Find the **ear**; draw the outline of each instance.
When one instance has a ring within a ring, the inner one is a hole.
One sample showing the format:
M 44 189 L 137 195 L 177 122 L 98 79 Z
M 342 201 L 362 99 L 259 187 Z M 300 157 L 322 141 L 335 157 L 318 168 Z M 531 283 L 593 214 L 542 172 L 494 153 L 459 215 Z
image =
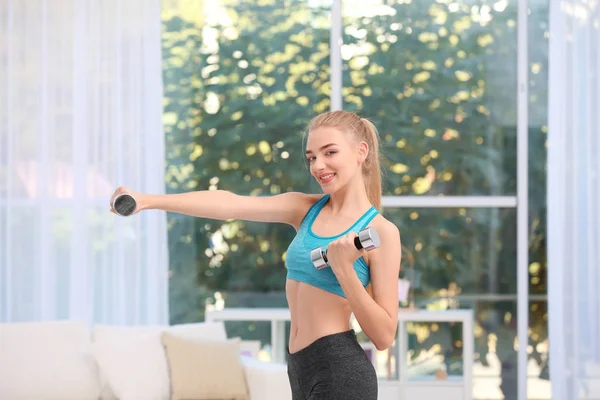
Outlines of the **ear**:
M 364 141 L 361 141 L 358 146 L 358 149 L 359 163 L 364 163 L 369 153 L 369 148 L 368 144 Z

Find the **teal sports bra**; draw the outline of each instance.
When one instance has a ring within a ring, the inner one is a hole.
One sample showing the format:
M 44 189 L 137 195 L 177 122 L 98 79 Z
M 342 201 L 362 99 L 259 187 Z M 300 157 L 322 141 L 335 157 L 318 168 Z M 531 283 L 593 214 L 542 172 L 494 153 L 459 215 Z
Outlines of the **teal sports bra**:
M 313 264 L 310 255 L 311 250 L 320 247 L 326 249 L 328 244 L 352 231 L 356 233 L 367 227 L 370 221 L 380 212 L 373 206 L 345 231 L 335 236 L 318 236 L 312 230 L 312 225 L 317 216 L 329 199 L 329 195 L 325 195 L 310 207 L 301 224 L 295 237 L 287 248 L 285 264 L 287 271 L 287 279 L 300 281 L 338 295 L 342 297 L 346 297 L 334 273 L 330 267 L 317 270 Z M 370 269 L 363 257 L 359 257 L 353 264 L 358 277 L 365 289 L 370 282 Z

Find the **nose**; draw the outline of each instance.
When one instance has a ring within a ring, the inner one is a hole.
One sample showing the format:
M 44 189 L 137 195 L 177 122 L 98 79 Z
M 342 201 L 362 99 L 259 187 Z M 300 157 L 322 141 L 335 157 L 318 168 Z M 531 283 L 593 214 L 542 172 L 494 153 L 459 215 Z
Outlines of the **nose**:
M 326 165 L 322 162 L 321 158 L 317 157 L 318 158 L 315 158 L 312 164 L 313 171 L 315 174 L 320 172 L 324 170 L 325 166 Z

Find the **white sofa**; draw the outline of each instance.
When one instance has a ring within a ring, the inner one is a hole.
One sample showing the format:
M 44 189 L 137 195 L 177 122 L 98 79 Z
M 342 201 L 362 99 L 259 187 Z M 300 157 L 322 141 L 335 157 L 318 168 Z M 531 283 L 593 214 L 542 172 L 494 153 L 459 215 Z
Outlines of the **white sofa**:
M 229 344 L 223 324 L 215 322 L 167 326 L 140 326 L 136 327 L 97 325 L 90 328 L 83 323 L 75 321 L 53 321 L 22 323 L 0 324 L 0 399 L 13 400 L 124 400 L 169 400 L 173 389 L 170 375 L 169 360 L 161 338 L 166 332 L 187 341 L 202 340 Z M 291 394 L 285 365 L 264 362 L 240 356 L 237 367 L 244 378 L 249 400 L 291 400 Z M 215 360 L 196 360 L 192 362 L 211 361 L 214 365 Z

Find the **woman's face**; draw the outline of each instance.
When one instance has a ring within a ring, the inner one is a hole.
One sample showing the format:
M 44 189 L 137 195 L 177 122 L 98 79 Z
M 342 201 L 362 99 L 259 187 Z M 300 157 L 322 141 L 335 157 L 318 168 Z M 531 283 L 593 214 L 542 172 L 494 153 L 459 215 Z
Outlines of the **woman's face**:
M 307 145 L 306 156 L 309 163 L 311 176 L 312 175 L 322 187 L 324 193 L 332 193 L 349 182 L 360 170 L 360 157 L 358 145 L 351 140 L 351 136 L 343 132 L 336 128 L 328 127 L 319 127 L 310 131 L 307 141 Z

